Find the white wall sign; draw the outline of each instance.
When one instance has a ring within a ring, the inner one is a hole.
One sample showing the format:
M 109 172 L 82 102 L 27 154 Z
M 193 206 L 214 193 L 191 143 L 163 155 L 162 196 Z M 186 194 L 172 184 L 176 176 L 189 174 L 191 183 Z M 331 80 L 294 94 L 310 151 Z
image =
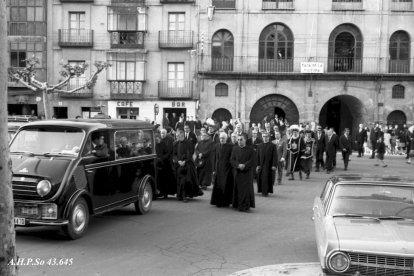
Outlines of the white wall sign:
M 324 73 L 324 64 L 320 62 L 301 62 L 301 73 Z

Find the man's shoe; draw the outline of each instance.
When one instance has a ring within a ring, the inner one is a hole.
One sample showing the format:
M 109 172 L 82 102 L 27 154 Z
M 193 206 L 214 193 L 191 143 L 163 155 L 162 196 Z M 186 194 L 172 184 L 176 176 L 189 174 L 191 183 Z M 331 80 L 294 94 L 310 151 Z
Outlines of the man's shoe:
M 381 167 L 387 167 L 387 164 L 385 164 Z
M 318 169 L 315 169 L 315 172 L 320 172 L 320 171 L 319 167 Z
M 379 166 L 379 164 L 374 164 L 374 166 Z

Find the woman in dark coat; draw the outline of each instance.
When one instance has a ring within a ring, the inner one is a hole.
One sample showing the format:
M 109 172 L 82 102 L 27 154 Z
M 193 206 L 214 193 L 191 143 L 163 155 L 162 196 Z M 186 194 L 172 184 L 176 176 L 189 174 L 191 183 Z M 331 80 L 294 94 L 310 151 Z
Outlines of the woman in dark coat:
M 227 142 L 227 133 L 220 133 L 220 143 L 215 145 L 213 157 L 213 171 L 215 182 L 213 187 L 211 199 L 210 204 L 219 207 L 228 207 L 232 201 L 234 180 L 233 179 L 232 167 L 230 161 L 231 155 L 234 145 Z

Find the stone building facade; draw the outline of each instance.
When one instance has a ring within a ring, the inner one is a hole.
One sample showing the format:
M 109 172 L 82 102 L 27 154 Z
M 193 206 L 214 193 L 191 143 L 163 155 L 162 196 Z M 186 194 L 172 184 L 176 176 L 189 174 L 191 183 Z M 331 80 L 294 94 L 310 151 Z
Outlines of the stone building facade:
M 414 28 L 413 1 L 381 0 L 319 0 L 315 1 L 299 0 L 266 0 L 256 1 L 240 0 L 234 1 L 216 0 L 211 3 L 215 8 L 214 14 L 208 14 L 209 5 L 201 6 L 200 32 L 206 39 L 199 61 L 201 115 L 219 119 L 238 118 L 247 123 L 261 121 L 266 115 L 284 117 L 291 123 L 316 121 L 323 126 L 334 127 L 338 133 L 346 127 L 356 130 L 359 123 L 379 121 L 391 124 L 413 123 L 414 67 L 412 55 Z

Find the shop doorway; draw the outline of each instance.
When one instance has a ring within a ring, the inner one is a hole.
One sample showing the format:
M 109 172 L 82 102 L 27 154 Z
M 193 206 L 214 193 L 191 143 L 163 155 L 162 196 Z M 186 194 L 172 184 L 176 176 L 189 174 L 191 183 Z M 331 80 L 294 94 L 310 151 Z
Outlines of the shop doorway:
M 232 116 L 229 110 L 223 108 L 219 108 L 213 112 L 212 119 L 213 119 L 220 123 L 220 126 L 223 121 L 230 121 L 231 118 L 232 120 Z
M 401 128 L 405 124 L 406 124 L 407 119 L 406 116 L 404 112 L 400 110 L 394 110 L 396 111 L 392 111 L 387 117 L 387 124 L 394 127 L 396 125 Z
M 68 108 L 66 107 L 56 107 L 52 108 L 54 109 L 54 115 L 53 113 L 54 118 L 59 119 L 67 119 L 68 117 Z
M 37 116 L 38 113 L 36 112 L 38 111 L 37 104 L 8 104 L 8 115 L 14 115 L 12 116 L 21 115 L 28 115 Z
M 292 100 L 285 96 L 276 94 L 272 94 L 264 97 L 260 99 L 256 102 L 252 108 L 250 115 L 250 123 L 257 123 L 261 122 L 266 115 L 269 118 L 274 118 L 275 114 L 277 114 L 279 118 L 286 118 L 289 124 L 297 124 L 299 121 L 299 112 L 295 104 Z
M 166 113 L 168 113 L 169 125 L 170 127 L 174 129 L 176 124 L 179 120 L 179 117 L 183 115 L 185 120 L 187 119 L 187 115 L 186 108 L 164 108 L 163 111 L 163 118 L 164 118 Z M 175 113 L 175 117 L 174 118 L 173 113 Z

